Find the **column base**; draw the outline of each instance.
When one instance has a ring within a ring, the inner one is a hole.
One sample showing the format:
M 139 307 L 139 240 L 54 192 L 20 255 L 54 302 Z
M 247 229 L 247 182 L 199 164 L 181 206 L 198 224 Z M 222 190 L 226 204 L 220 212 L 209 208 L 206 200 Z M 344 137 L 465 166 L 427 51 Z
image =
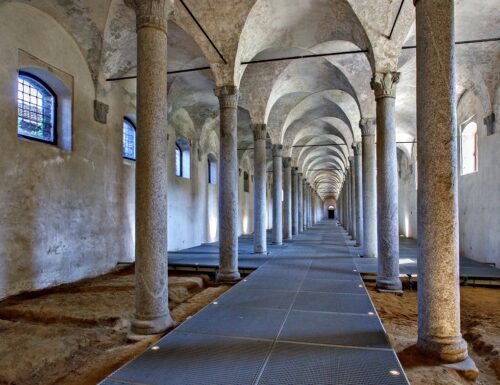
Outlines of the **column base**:
M 469 357 L 464 360 L 459 362 L 443 365 L 447 367 L 455 370 L 466 379 L 470 381 L 475 382 L 479 375 L 479 371 L 473 359 Z
M 139 335 L 148 335 L 161 334 L 176 326 L 170 315 L 170 313 L 168 313 L 154 318 L 146 319 L 139 319 L 135 314 L 131 320 L 131 333 Z
M 376 289 L 381 292 L 388 292 L 401 293 L 402 291 L 402 283 L 399 277 L 389 278 L 381 277 L 377 277 L 376 282 Z
M 217 272 L 216 281 L 219 282 L 223 282 L 230 283 L 239 281 L 241 278 L 239 271 L 231 272 L 223 272 L 219 271 Z
M 268 253 L 267 250 L 265 251 L 255 251 L 251 254 L 256 255 L 263 255 L 261 256 L 269 255 L 269 251 Z
M 430 340 L 419 337 L 417 342 L 417 346 L 420 351 L 434 358 L 447 363 L 457 363 L 466 360 L 468 357 L 468 347 L 466 341 L 461 336 L 441 337 L 431 336 Z

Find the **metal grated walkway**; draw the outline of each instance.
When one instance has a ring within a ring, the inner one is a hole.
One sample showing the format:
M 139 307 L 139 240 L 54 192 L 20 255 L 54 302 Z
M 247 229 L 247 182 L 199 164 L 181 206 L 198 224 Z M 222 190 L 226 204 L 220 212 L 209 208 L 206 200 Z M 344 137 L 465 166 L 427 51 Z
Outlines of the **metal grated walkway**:
M 138 384 L 143 385 L 223 385 L 280 384 L 335 385 L 398 385 L 409 384 L 395 353 L 391 347 L 379 318 L 368 295 L 353 258 L 349 254 L 344 231 L 332 221 L 324 221 L 298 236 L 278 253 L 271 253 L 257 270 L 232 288 L 216 301 L 203 309 L 160 340 L 156 345 L 111 375 L 102 385 Z

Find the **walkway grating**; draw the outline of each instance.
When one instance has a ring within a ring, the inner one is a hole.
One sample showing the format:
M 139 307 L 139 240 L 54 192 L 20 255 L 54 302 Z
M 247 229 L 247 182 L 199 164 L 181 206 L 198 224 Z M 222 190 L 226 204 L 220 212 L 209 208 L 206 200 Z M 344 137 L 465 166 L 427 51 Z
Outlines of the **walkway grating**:
M 349 253 L 344 232 L 331 221 L 324 221 L 302 234 L 285 248 L 263 262 L 261 267 L 159 341 L 155 350 L 150 349 L 111 375 L 102 385 L 140 384 L 145 385 L 224 385 L 282 384 L 333 385 L 407 385 L 408 381 L 394 351 L 389 344 L 385 331 L 361 280 L 357 267 Z

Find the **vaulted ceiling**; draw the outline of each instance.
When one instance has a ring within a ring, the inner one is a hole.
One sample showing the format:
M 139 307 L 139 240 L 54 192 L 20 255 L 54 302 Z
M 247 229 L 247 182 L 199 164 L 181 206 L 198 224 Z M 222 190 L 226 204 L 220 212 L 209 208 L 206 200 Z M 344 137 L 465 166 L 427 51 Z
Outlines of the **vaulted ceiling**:
M 343 182 L 352 143 L 362 140 L 359 125 L 360 117 L 375 117 L 375 101 L 369 84 L 374 71 L 398 71 L 402 73 L 396 100 L 396 118 L 398 141 L 411 142 L 416 138 L 415 49 L 400 49 L 415 44 L 414 9 L 412 0 L 320 0 L 184 0 L 224 58 L 219 55 L 179 1 L 175 0 L 175 13 L 168 30 L 168 71 L 204 67 L 208 69 L 169 76 L 169 113 L 185 110 L 193 122 L 199 137 L 218 120 L 218 102 L 212 90 L 218 85 L 232 84 L 240 86 L 239 133 L 239 149 L 252 148 L 251 123 L 267 123 L 270 143 L 283 143 L 285 156 L 291 156 L 294 164 L 316 188 L 323 198 L 336 196 Z M 73 36 L 87 62 L 98 92 L 107 92 L 114 87 L 122 87 L 133 94 L 135 87 L 135 80 L 109 82 L 105 79 L 135 74 L 136 60 L 135 14 L 120 0 L 22 0 L 16 1 L 36 7 L 52 16 Z M 457 76 L 459 93 L 472 88 L 488 112 L 491 108 L 500 80 L 500 50 L 497 41 L 457 46 Z M 456 41 L 492 38 L 500 24 L 500 13 L 497 0 L 456 0 L 455 5 Z M 346 51 L 360 51 L 355 53 L 273 61 L 265 61 L 271 59 Z M 252 150 L 242 150 L 239 157 L 252 157 Z M 413 144 L 404 142 L 406 152 L 411 153 Z M 241 64 L 250 61 L 264 61 L 251 64 Z

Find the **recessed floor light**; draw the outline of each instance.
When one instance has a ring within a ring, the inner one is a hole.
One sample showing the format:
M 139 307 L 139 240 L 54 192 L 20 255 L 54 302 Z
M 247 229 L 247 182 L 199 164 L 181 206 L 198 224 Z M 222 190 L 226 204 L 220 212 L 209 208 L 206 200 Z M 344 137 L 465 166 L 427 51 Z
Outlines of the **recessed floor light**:
M 213 304 L 216 305 L 219 303 L 216 301 L 214 301 Z
M 399 376 L 400 374 L 401 373 L 397 370 L 393 370 L 395 369 L 391 370 L 390 371 L 389 373 L 394 376 Z
M 153 351 L 156 351 L 160 349 L 159 346 L 154 346 L 150 349 Z
M 372 312 L 368 312 L 368 315 L 374 315 L 374 313 Z

